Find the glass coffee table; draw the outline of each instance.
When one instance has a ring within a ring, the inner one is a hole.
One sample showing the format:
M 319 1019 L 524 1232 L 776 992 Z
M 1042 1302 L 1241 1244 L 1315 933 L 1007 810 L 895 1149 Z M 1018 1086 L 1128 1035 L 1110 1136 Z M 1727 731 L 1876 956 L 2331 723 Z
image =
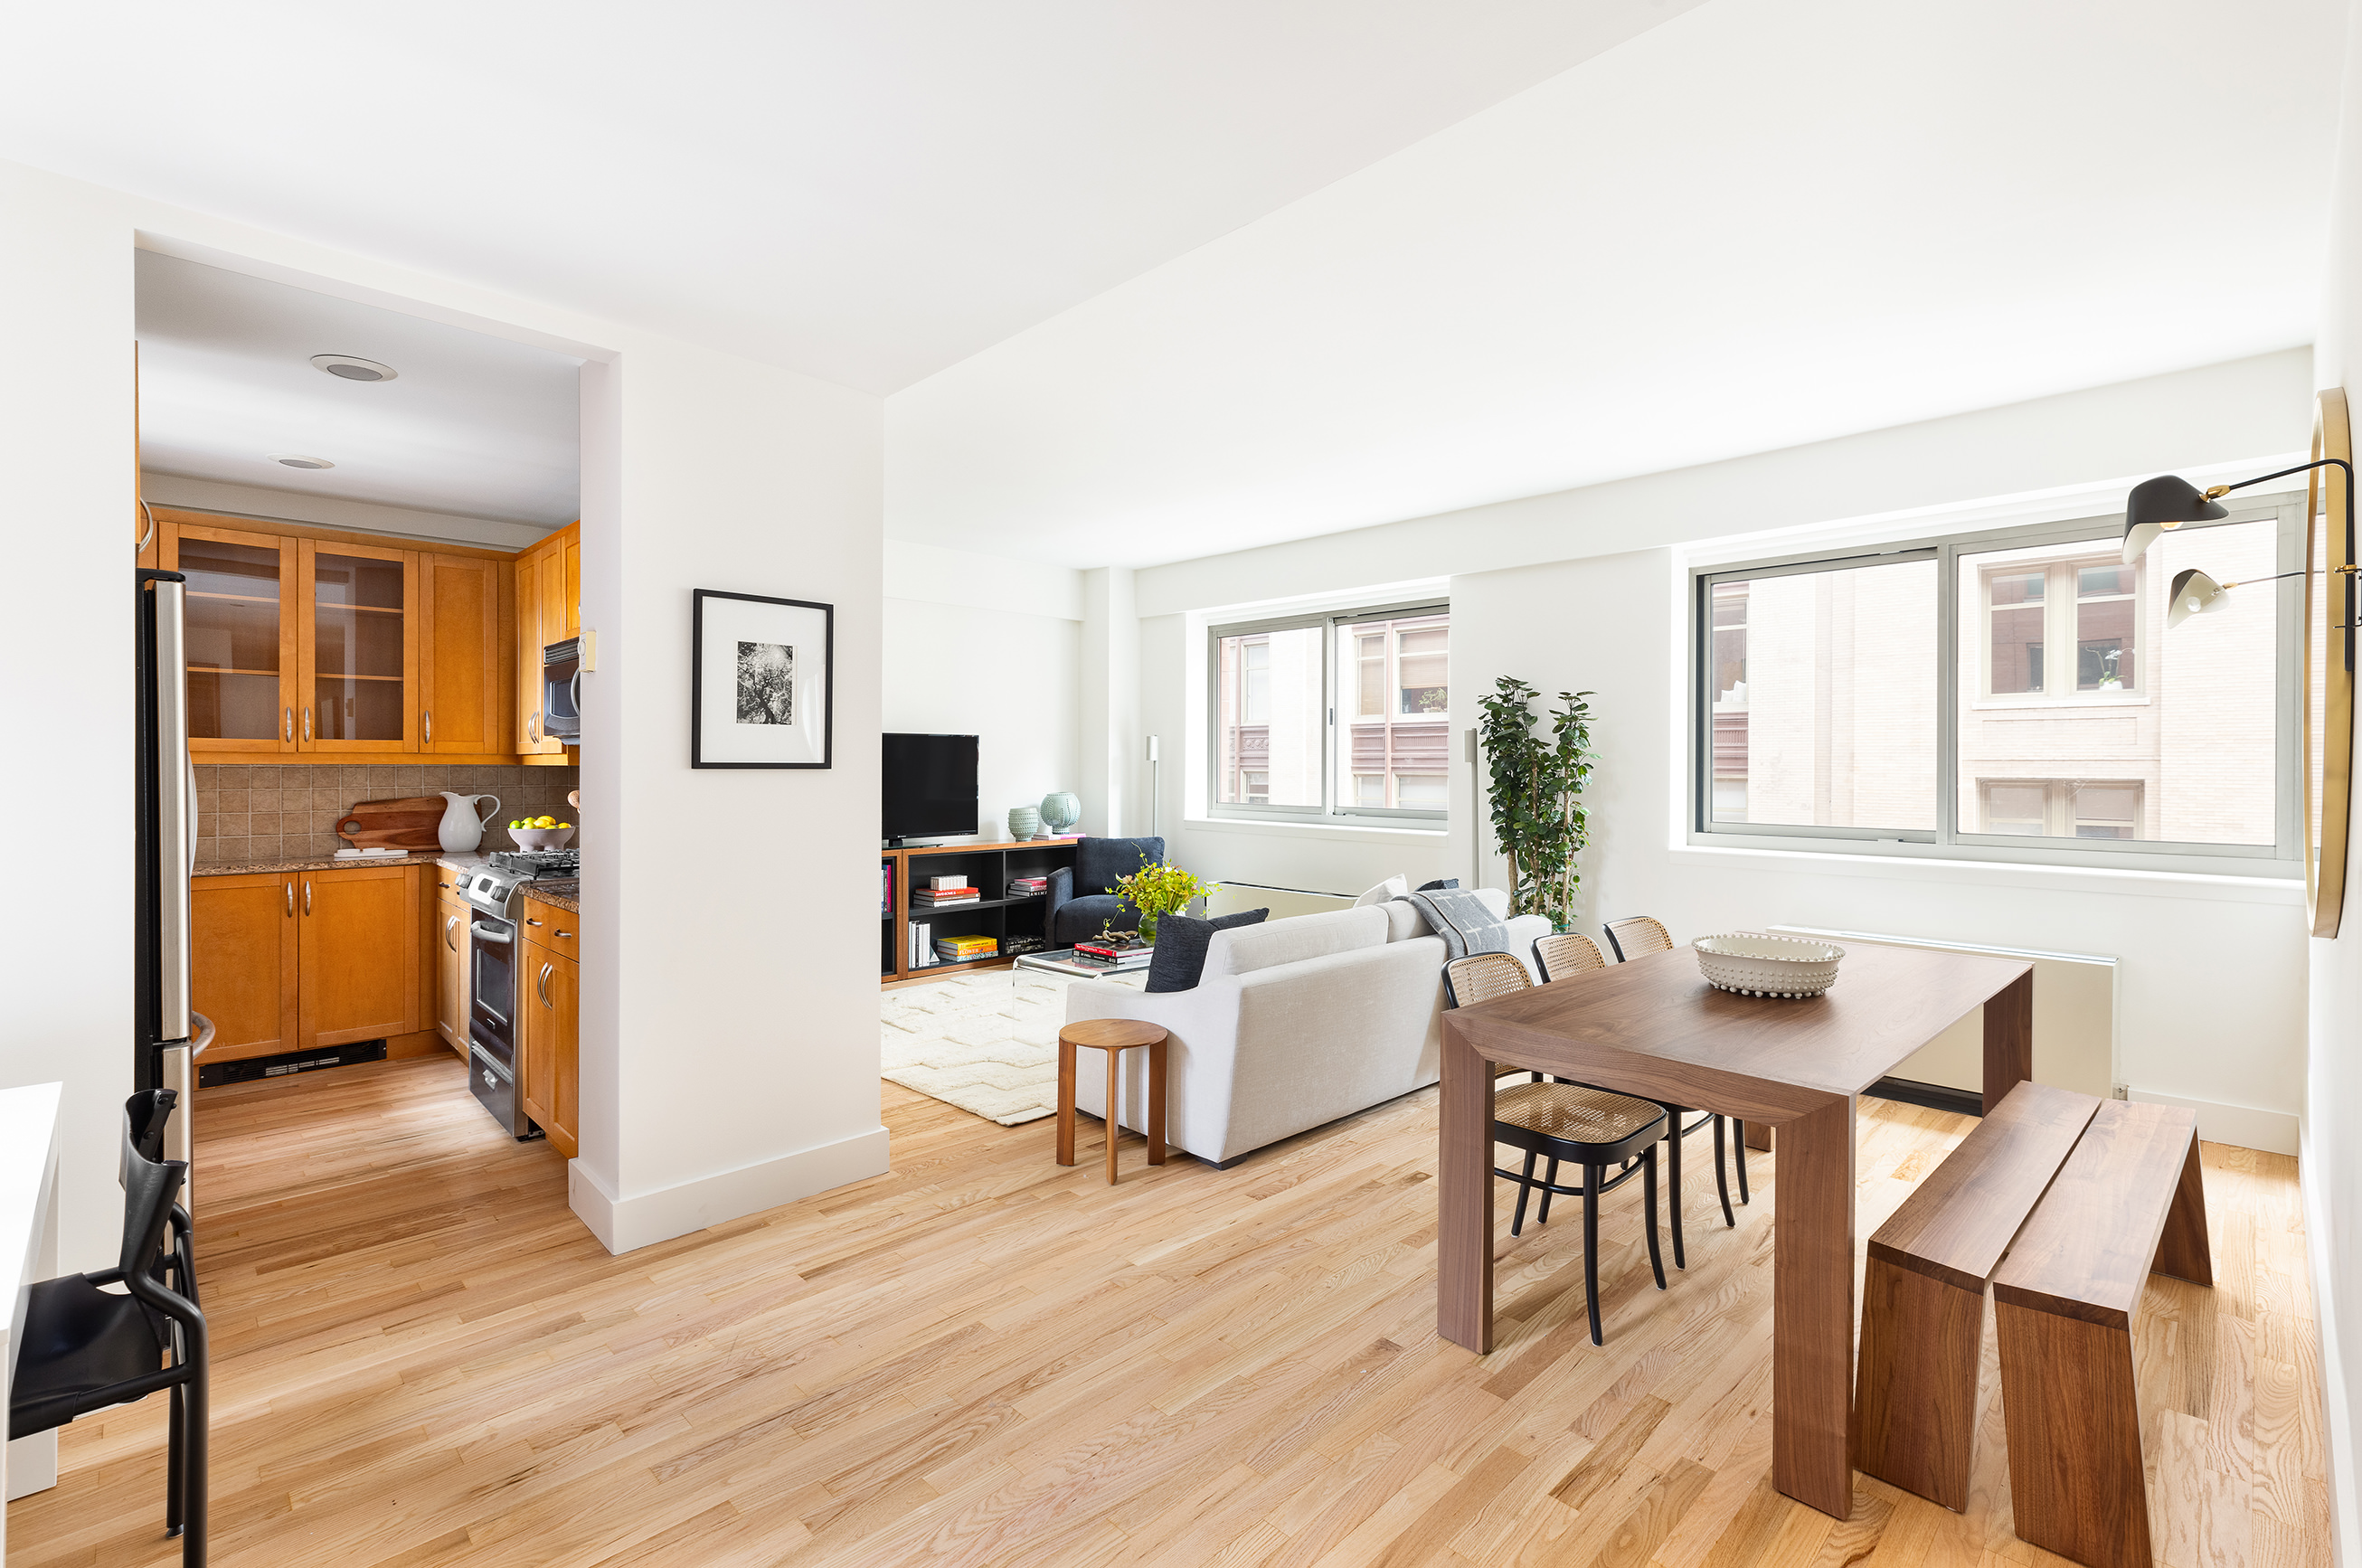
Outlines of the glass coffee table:
M 1037 969 L 1072 977 L 1099 977 L 1123 976 L 1145 970 L 1153 960 L 1153 945 L 1129 951 L 1112 965 L 1078 959 L 1073 948 L 1034 951 L 1016 955 L 1011 966 L 1014 970 Z

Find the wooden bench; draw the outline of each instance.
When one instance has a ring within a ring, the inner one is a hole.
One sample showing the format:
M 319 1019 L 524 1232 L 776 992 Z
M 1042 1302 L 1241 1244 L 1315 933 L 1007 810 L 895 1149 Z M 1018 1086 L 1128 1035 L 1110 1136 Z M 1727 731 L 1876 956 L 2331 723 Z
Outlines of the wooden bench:
M 2211 1286 L 2212 1273 L 2194 1112 L 2185 1109 L 2111 1100 L 2103 1103 L 1992 1278 L 2015 1532 L 2021 1540 L 2093 1568 L 2150 1568 L 2152 1559 L 2130 1324 L 2151 1271 Z
M 1957 1511 L 1965 1511 L 1969 1495 L 1987 1282 L 2103 1102 L 2072 1091 L 2022 1080 L 1914 1192 L 1869 1242 L 1858 1364 L 1854 1463 L 1871 1475 Z

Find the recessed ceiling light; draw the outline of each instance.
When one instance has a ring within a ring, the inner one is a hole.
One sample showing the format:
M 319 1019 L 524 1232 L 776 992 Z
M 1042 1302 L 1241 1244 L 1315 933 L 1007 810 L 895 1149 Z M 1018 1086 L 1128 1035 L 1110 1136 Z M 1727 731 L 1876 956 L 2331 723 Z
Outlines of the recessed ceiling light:
M 376 361 L 341 354 L 313 355 L 309 362 L 317 369 L 344 380 L 359 382 L 381 382 L 396 379 L 398 372 L 389 366 Z
M 332 461 L 315 457 L 293 454 L 271 455 L 270 460 L 290 468 L 307 470 L 329 469 L 336 466 Z

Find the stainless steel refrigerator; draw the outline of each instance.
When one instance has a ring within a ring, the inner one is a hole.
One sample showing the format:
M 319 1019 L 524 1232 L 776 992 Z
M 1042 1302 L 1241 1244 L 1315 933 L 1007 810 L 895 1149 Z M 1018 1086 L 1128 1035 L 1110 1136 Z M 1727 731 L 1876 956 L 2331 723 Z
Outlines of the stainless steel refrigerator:
M 198 826 L 194 771 L 189 752 L 182 574 L 142 569 L 137 572 L 137 931 L 135 949 L 135 1090 L 167 1088 L 179 1093 L 164 1138 L 165 1158 L 190 1160 L 194 1058 L 212 1037 L 212 1025 L 192 1009 L 190 887 Z

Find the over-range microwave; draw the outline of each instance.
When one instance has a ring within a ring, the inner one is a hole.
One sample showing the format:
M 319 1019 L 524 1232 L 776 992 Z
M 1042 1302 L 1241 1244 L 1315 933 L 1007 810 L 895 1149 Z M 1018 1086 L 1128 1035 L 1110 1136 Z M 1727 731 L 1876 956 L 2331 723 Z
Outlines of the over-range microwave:
M 579 710 L 579 685 L 583 666 L 583 638 L 578 637 L 545 646 L 542 655 L 542 727 L 544 735 L 571 745 L 579 744 L 580 731 Z

